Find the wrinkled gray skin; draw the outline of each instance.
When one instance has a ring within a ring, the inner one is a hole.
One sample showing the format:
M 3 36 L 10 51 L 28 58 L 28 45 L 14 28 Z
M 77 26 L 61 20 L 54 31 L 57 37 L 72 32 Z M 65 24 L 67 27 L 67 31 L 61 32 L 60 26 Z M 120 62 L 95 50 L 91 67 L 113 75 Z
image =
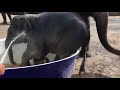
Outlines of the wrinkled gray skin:
M 84 57 L 83 62 L 81 66 L 80 71 L 85 71 L 84 68 L 84 64 L 86 57 L 86 47 L 88 44 L 90 35 L 89 30 L 86 24 L 83 22 L 85 22 L 79 15 L 79 19 L 75 13 L 65 12 L 45 12 L 45 13 L 29 16 L 24 16 L 26 15 L 20 16 L 15 16 L 11 22 L 11 24 L 8 30 L 7 37 L 5 43 L 6 49 L 10 43 L 16 36 L 22 32 L 25 32 L 26 35 L 22 36 L 14 42 L 9 50 L 8 54 L 11 62 L 12 64 L 16 64 L 14 61 L 13 57 L 12 46 L 17 43 L 27 43 L 27 48 L 22 57 L 22 61 L 21 65 L 23 66 L 30 65 L 29 60 L 34 58 L 35 59 L 39 58 L 38 60 L 43 60 L 48 53 L 50 52 L 57 55 L 56 59 L 62 59 L 69 56 L 74 53 L 75 53 L 81 46 L 83 51 Z M 39 61 L 35 61 L 37 62 Z

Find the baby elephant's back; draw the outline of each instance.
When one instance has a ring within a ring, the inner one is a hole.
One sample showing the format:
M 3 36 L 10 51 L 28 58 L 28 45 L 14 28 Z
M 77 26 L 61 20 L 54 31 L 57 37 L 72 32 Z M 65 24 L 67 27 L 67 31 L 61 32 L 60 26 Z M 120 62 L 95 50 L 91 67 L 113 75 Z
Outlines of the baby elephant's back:
M 46 38 L 47 42 L 46 42 L 49 47 L 49 49 L 53 52 L 55 52 L 57 50 L 59 51 L 64 49 L 65 50 L 71 50 L 69 49 L 75 50 L 79 48 L 84 42 L 86 38 L 88 33 L 87 32 L 87 27 L 82 18 L 79 17 L 79 19 L 75 14 L 68 12 L 50 12 L 52 13 L 48 12 L 50 13 L 44 13 L 44 23 L 45 21 L 47 22 L 45 31 L 43 31 L 47 34 Z M 64 52 L 68 52 L 70 51 L 66 51 Z M 48 33 L 49 31 L 49 35 Z M 61 52 L 63 52 L 62 50 Z
M 48 38 L 49 37 L 50 39 L 50 37 L 54 38 L 57 37 L 55 38 L 59 37 L 57 38 L 61 37 L 69 35 L 68 36 L 75 34 L 75 36 L 86 36 L 84 35 L 87 31 L 87 27 L 84 21 L 81 17 L 76 17 L 78 16 L 73 13 L 69 12 L 46 12 L 42 14 L 41 13 L 40 20 L 41 23 L 40 24 L 42 28 L 39 30 L 42 32 L 44 32 L 44 36 L 46 33 Z

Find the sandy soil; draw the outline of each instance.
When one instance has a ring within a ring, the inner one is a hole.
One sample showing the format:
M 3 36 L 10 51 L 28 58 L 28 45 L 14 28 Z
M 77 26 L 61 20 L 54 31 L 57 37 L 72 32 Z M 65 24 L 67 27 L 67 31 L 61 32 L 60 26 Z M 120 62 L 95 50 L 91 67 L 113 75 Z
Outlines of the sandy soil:
M 90 47 L 90 51 L 92 55 L 93 56 L 89 58 L 88 57 L 85 65 L 86 73 L 83 73 L 81 77 L 79 77 L 78 73 L 79 69 L 79 67 L 81 64 L 82 59 L 80 59 L 76 60 L 75 69 L 74 67 L 73 76 L 71 77 L 75 78 L 119 78 L 120 76 L 120 56 L 115 55 L 107 51 L 101 44 L 98 37 L 96 29 L 94 20 L 91 18 L 90 17 L 91 23 L 91 36 Z M 120 50 L 119 45 L 120 47 L 120 16 L 110 16 L 109 18 L 108 35 L 108 40 L 111 46 Z M 9 24 L 8 25 L 4 25 L 0 24 L 0 38 L 2 38 L 6 37 L 7 33 L 7 30 L 9 26 Z M 3 22 L 1 15 L 0 17 L 0 23 L 2 23 L 2 20 Z M 9 21 L 9 20 L 7 17 L 8 23 Z

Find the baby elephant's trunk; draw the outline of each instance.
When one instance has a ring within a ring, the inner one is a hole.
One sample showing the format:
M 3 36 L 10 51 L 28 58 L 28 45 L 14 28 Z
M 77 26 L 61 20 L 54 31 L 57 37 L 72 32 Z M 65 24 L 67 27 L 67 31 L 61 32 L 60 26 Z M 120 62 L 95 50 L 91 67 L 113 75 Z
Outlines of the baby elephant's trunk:
M 8 51 L 8 55 L 11 63 L 14 65 L 16 65 L 16 61 L 15 63 L 13 58 L 15 57 L 13 57 L 12 44 L 11 45 Z M 5 44 L 6 49 L 7 49 L 9 45 L 11 40 L 6 39 Z

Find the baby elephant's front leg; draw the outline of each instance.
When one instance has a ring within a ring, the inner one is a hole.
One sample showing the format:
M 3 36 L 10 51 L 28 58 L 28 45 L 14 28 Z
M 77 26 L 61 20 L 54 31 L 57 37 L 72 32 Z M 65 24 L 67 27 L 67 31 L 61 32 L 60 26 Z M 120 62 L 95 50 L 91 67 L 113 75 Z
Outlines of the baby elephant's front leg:
M 29 54 L 31 53 L 27 51 L 29 50 L 26 50 L 23 55 L 22 58 L 21 66 L 29 66 L 30 64 L 29 60 L 33 58 L 31 54 Z

